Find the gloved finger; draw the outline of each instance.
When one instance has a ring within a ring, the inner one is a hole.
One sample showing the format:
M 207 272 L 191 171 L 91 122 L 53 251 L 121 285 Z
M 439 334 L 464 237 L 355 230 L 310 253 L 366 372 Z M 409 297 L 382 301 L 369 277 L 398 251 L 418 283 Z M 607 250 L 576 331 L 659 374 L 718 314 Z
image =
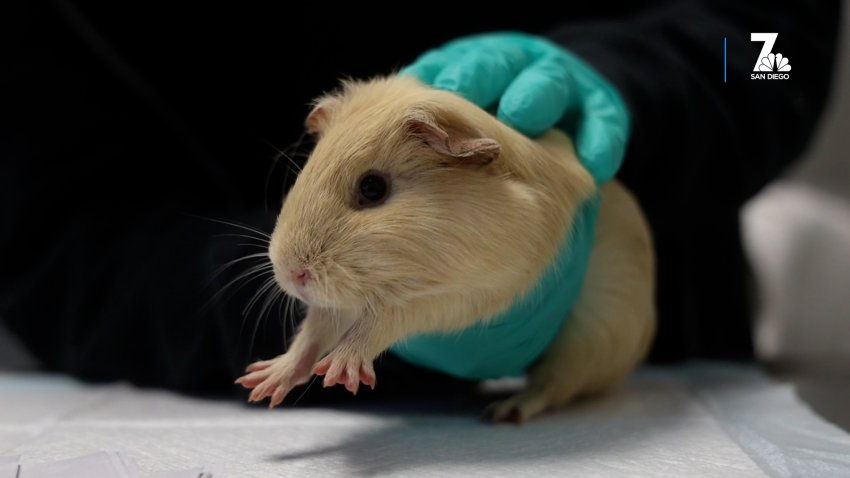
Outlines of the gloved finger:
M 445 66 L 434 80 L 433 85 L 437 88 L 457 92 L 479 106 L 485 108 L 493 104 L 497 101 L 514 78 L 530 63 L 531 59 L 520 46 L 504 44 L 496 48 L 479 48 L 471 49 L 462 54 L 453 62 Z
M 620 166 L 626 153 L 626 143 L 628 136 L 627 125 L 620 118 L 609 115 L 599 111 L 586 111 L 582 113 L 576 132 L 576 152 L 581 162 L 597 182 L 601 184 L 613 178 Z
M 517 76 L 504 92 L 500 102 L 497 115 L 500 120 L 529 136 L 537 136 L 554 126 L 563 116 L 568 107 L 577 102 L 577 93 L 568 67 L 558 55 L 548 55 L 539 59 Z
M 465 54 L 471 50 L 483 47 L 487 48 L 496 49 L 500 48 L 508 44 L 522 48 L 527 53 L 536 59 L 541 56 L 546 50 L 547 44 L 522 32 L 504 31 L 505 32 L 485 33 L 475 34 L 453 40 L 445 44 L 442 48 L 447 51 L 451 51 Z
M 410 75 L 415 76 L 420 79 L 423 83 L 432 84 L 437 76 L 446 66 L 464 55 L 470 50 L 480 46 L 481 42 L 480 40 L 492 36 L 487 34 L 482 34 L 456 39 L 451 41 L 440 47 L 428 51 L 421 55 L 411 64 L 401 69 L 399 75 Z
M 440 72 L 449 64 L 457 59 L 461 55 L 458 53 L 436 49 L 425 52 L 410 65 L 402 69 L 399 73 L 401 75 L 410 75 L 416 77 L 425 84 L 432 84 Z
M 623 110 L 618 109 L 609 99 L 599 97 L 586 99 L 576 130 L 576 149 L 580 160 L 594 178 L 600 184 L 613 178 L 620 166 L 625 155 L 628 135 L 628 121 L 624 116 Z M 604 92 L 598 90 L 590 95 L 604 96 Z

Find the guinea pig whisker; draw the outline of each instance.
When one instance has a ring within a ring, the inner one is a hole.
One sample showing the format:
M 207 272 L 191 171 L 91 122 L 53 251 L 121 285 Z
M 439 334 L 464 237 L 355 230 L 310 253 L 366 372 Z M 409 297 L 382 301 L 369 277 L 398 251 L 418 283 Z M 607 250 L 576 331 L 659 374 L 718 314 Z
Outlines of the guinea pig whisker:
M 254 294 L 242 311 L 243 320 L 240 329 L 240 337 L 241 335 L 250 312 L 254 306 L 266 292 L 270 290 L 271 287 L 275 285 L 276 282 L 274 277 L 269 277 Z M 260 323 L 260 317 L 257 318 L 259 319 L 255 322 L 250 340 L 249 356 L 253 350 L 253 346 Z
M 212 237 L 238 237 L 254 241 L 257 241 L 261 244 L 254 244 L 257 245 L 262 245 L 266 247 L 270 244 L 269 240 L 265 238 L 243 234 L 231 233 L 221 233 L 223 234 L 218 234 Z
M 333 263 L 334 266 L 350 280 L 352 284 L 356 285 L 357 283 L 354 277 L 352 276 L 350 271 L 336 263 Z
M 289 326 L 294 334 L 297 329 L 296 328 L 295 319 L 293 313 L 293 309 L 292 305 L 294 298 L 284 292 L 283 296 L 285 300 L 281 303 L 284 305 L 284 313 L 279 317 L 282 323 L 284 334 L 284 343 L 288 346 L 289 342 L 289 338 L 286 336 Z M 287 325 L 287 319 L 289 322 Z
M 294 298 L 281 289 L 278 295 L 280 299 L 278 302 L 278 319 L 283 330 L 283 342 L 288 348 L 291 341 L 289 336 L 287 336 L 287 331 L 291 329 L 293 334 L 298 330 L 295 321 L 295 309 L 292 305 Z
M 230 261 L 222 265 L 215 270 L 209 280 L 211 282 L 213 281 L 225 271 L 235 265 L 248 260 L 255 259 L 268 258 L 268 252 L 263 252 L 261 253 L 255 253 L 246 255 Z
M 358 282 L 349 270 L 335 262 L 329 262 L 333 267 L 344 275 L 345 275 L 348 280 L 348 285 L 356 291 L 361 293 L 362 291 Z
M 282 157 L 286 159 L 289 163 L 287 166 L 289 171 L 299 175 L 302 169 L 293 158 L 289 155 L 282 151 L 278 151 L 278 153 L 275 158 L 275 161 L 278 161 Z
M 233 291 L 234 294 L 248 283 L 258 278 L 268 274 L 273 274 L 273 264 L 264 262 L 253 266 L 241 273 L 229 281 L 216 292 L 212 296 L 201 309 L 203 311 L 220 299 L 223 294 L 230 291 L 231 287 L 242 281 Z
M 267 322 L 268 317 L 272 314 L 274 307 L 275 302 L 280 298 L 282 293 L 279 287 L 274 287 L 266 294 L 267 296 L 260 310 L 260 320 L 264 320 Z
M 275 163 L 282 157 L 287 159 L 292 167 L 296 169 L 299 174 L 302 169 L 299 164 L 298 164 L 293 160 L 292 156 L 285 151 L 278 148 L 269 142 L 265 143 L 277 152 L 277 153 L 273 159 Z M 298 145 L 296 147 L 300 147 L 300 143 L 304 137 L 302 133 L 302 136 L 297 141 Z
M 259 248 L 263 250 L 267 250 L 269 246 L 259 244 L 247 243 L 238 243 L 235 245 L 242 247 L 252 247 Z
M 313 375 L 312 379 L 310 381 L 307 386 L 296 399 L 293 403 L 293 406 L 298 404 L 298 403 L 306 394 L 312 386 L 316 381 L 319 376 L 320 375 Z
M 343 331 L 341 330 L 343 326 L 340 312 L 334 309 L 333 316 L 335 330 L 337 334 L 341 334 Z
M 264 262 L 253 266 L 252 266 L 232 279 L 222 287 L 219 293 L 223 292 L 238 282 L 244 282 L 238 285 L 237 291 L 246 284 L 251 281 L 266 274 L 273 274 L 273 264 Z
M 247 316 L 256 304 L 268 290 L 276 284 L 276 281 L 274 277 L 269 277 L 254 294 L 242 311 L 242 316 Z
M 272 161 L 264 185 L 264 204 L 267 211 L 269 202 L 268 197 L 270 182 L 277 164 L 281 157 L 285 157 L 288 161 L 286 172 L 283 182 L 285 185 L 289 184 L 289 176 L 293 171 L 292 167 L 296 167 L 296 175 L 300 173 L 302 169 L 292 157 L 297 155 L 298 150 L 301 146 L 307 132 L 302 132 L 298 139 L 289 146 L 285 150 L 281 150 L 267 141 L 264 142 L 277 152 Z M 286 150 L 293 151 L 292 154 L 287 154 Z
M 261 324 L 267 324 L 268 314 L 272 308 L 271 306 L 278 297 L 280 293 L 280 289 L 275 287 L 270 287 L 258 295 L 260 296 L 266 295 L 266 297 L 261 307 L 254 327 L 252 336 L 250 339 L 249 356 L 250 356 Z
M 293 323 L 292 325 L 294 331 L 296 326 L 295 321 L 295 313 L 297 308 L 298 302 L 297 298 L 289 295 L 287 295 L 288 303 L 288 315 Z
M 239 334 L 239 338 L 243 334 L 248 315 L 245 309 L 243 307 L 242 316 L 242 320 L 240 325 Z M 244 284 L 240 285 L 239 288 L 243 287 L 248 282 L 255 280 L 253 279 L 261 278 L 270 273 L 268 272 L 258 272 L 249 280 Z M 269 283 L 275 281 L 273 276 L 266 279 L 262 286 L 258 290 L 265 288 Z M 256 292 L 249 303 L 253 302 L 259 292 Z
M 278 288 L 277 295 L 278 299 L 277 304 L 277 314 L 278 320 L 281 326 L 284 338 L 284 344 L 288 344 L 286 316 L 287 306 L 290 298 L 282 289 Z
M 243 224 L 238 223 L 221 219 L 199 216 L 195 216 L 201 219 L 241 229 L 250 233 L 257 234 L 261 237 L 271 241 L 271 235 L 257 228 Z
M 337 332 L 344 332 L 340 330 L 343 326 L 344 322 L 345 322 L 343 314 L 339 309 L 334 308 L 330 310 L 332 319 L 333 319 L 334 327 Z

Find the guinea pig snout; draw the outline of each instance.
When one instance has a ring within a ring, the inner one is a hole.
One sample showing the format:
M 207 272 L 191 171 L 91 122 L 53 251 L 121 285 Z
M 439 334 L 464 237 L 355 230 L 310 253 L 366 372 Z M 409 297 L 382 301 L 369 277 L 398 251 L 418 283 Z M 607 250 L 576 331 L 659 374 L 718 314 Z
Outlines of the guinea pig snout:
M 275 273 L 282 288 L 288 293 L 308 303 L 314 297 L 310 290 L 314 287 L 315 278 L 314 274 L 308 266 L 302 262 L 298 261 L 273 261 L 274 265 Z
M 312 275 L 310 271 L 307 267 L 302 264 L 298 264 L 293 267 L 289 267 L 289 275 L 292 281 L 295 285 L 299 287 L 303 287 L 307 285 L 312 279 Z

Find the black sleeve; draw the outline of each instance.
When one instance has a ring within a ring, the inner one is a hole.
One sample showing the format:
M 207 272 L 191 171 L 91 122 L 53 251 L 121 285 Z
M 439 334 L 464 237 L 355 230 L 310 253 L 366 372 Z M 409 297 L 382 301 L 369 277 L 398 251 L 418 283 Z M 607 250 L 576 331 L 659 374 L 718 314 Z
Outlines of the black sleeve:
M 649 216 L 658 249 L 660 326 L 654 354 L 658 359 L 698 355 L 731 357 L 748 355 L 750 349 L 746 267 L 739 242 L 738 210 L 742 204 L 802 153 L 814 130 L 828 94 L 835 51 L 839 14 L 839 1 L 702 1 L 665 2 L 629 18 L 567 25 L 551 33 L 552 38 L 587 61 L 617 86 L 627 103 L 633 120 L 633 131 L 620 177 L 636 194 Z M 773 51 L 787 56 L 792 67 L 787 80 L 755 80 L 750 77 L 762 45 L 750 41 L 750 33 L 778 32 Z M 727 61 L 724 81 L 724 38 Z
M 254 251 L 236 244 L 250 242 L 218 234 L 245 232 L 198 217 L 228 219 L 268 227 L 272 224 L 259 206 L 251 206 L 222 159 L 205 147 L 185 121 L 148 88 L 121 58 L 106 62 L 115 52 L 92 31 L 86 39 L 58 9 L 32 6 L 2 20 L 14 41 L 8 52 L 0 85 L 3 106 L 0 118 L 0 319 L 33 353 L 45 368 L 95 380 L 128 379 L 140 384 L 195 390 L 227 387 L 247 360 L 253 320 L 241 327 L 243 299 L 209 302 L 227 275 L 210 284 L 213 271 L 227 261 Z M 280 325 L 269 325 L 271 350 L 282 348 Z M 251 355 L 269 353 L 260 342 Z M 262 173 L 268 163 L 257 163 Z

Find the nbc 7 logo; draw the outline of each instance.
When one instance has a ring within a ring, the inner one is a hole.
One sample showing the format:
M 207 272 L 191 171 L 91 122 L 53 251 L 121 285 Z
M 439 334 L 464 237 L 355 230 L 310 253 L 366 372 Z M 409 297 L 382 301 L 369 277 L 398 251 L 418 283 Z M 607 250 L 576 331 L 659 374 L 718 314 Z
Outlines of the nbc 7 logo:
M 764 43 L 761 51 L 757 58 L 753 71 L 759 71 L 759 66 L 763 58 L 767 57 L 771 53 L 776 40 L 778 36 L 778 33 L 751 33 L 751 41 L 756 42 L 760 41 Z

